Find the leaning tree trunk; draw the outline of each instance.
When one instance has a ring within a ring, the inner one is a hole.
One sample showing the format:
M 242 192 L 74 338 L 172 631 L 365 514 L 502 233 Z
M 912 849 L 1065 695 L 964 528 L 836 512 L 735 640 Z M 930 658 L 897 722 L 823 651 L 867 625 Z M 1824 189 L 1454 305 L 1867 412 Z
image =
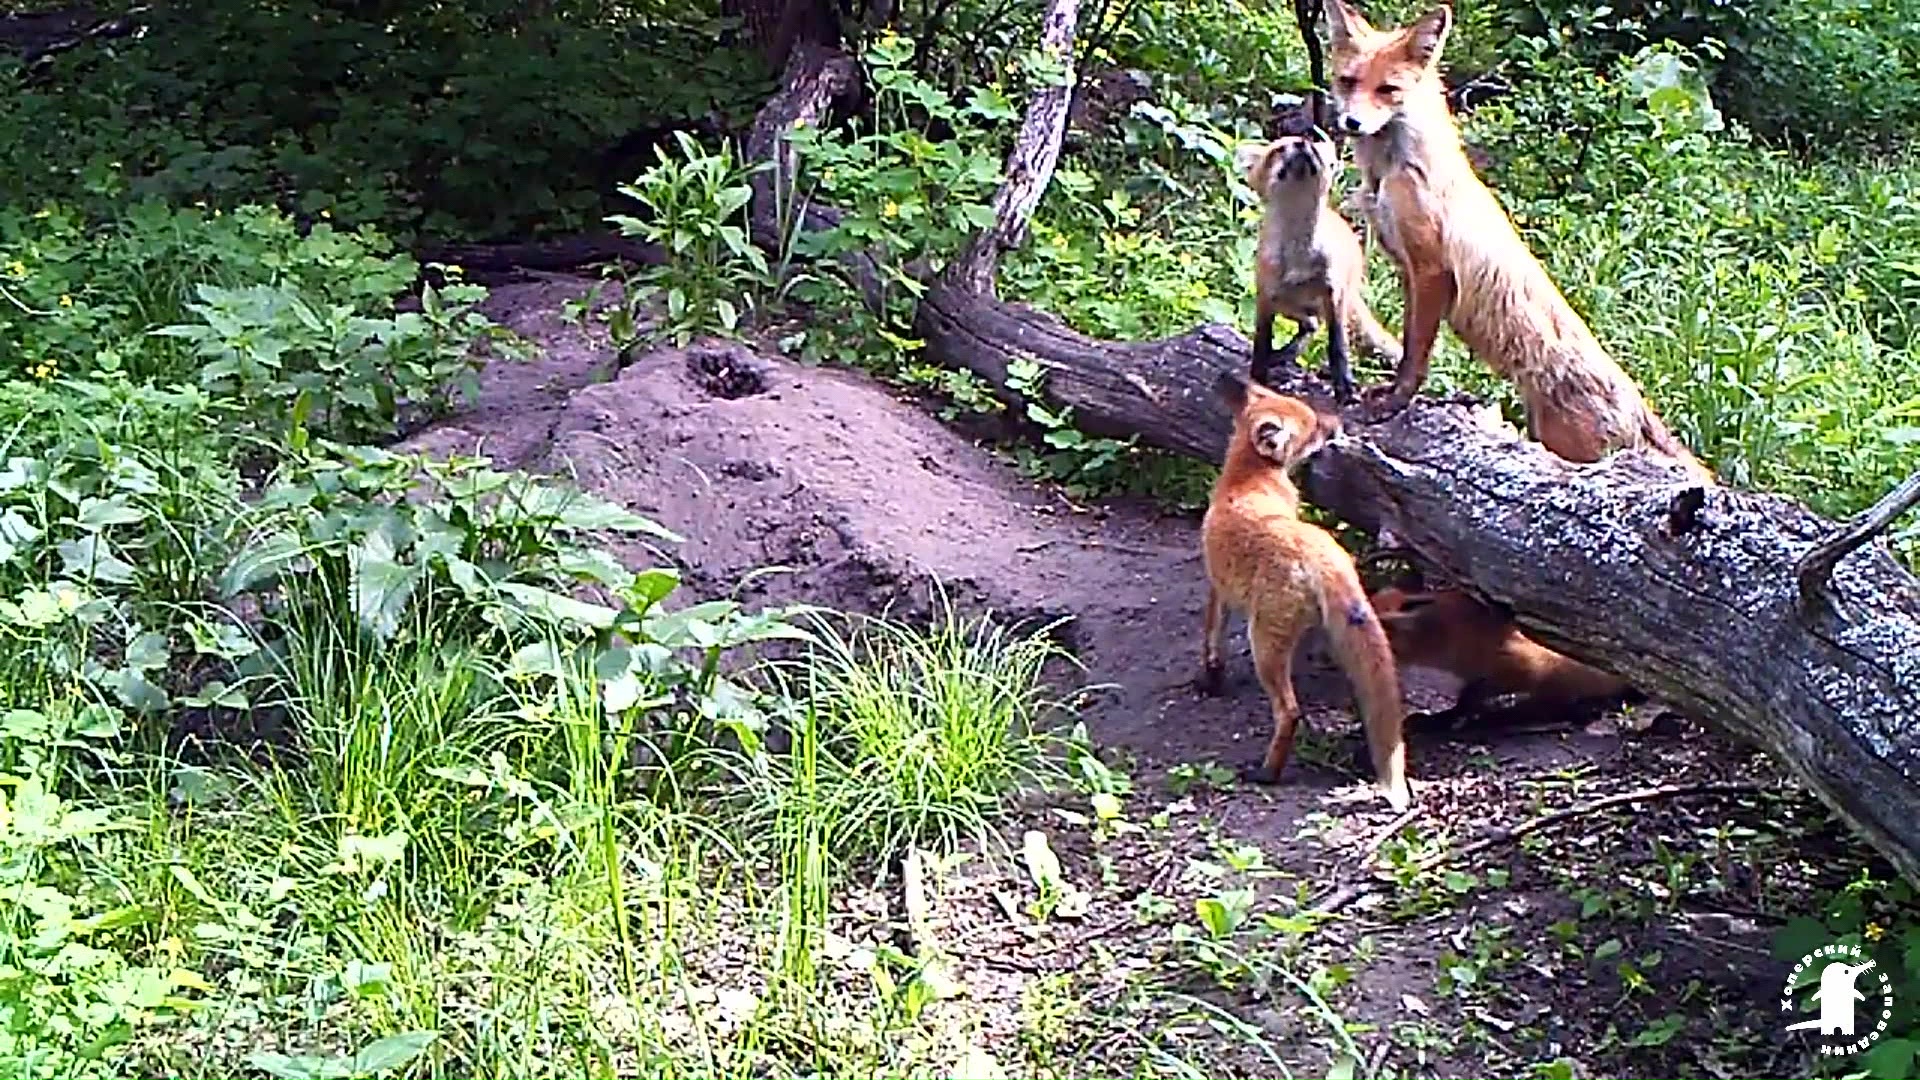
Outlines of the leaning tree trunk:
M 1368 426 L 1357 420 L 1310 465 L 1305 485 L 1311 500 L 1364 529 L 1390 528 L 1405 546 L 1455 581 L 1510 609 L 1522 627 L 1543 642 L 1619 675 L 1772 753 L 1908 876 L 1920 880 L 1920 683 L 1920 583 L 1882 548 L 1857 545 L 1905 502 L 1920 500 L 1919 478 L 1851 534 L 1784 498 L 1705 487 L 1633 451 L 1599 465 L 1571 465 L 1525 439 L 1484 406 L 1424 398 L 1389 423 Z M 1157 342 L 1118 343 L 1084 337 L 1045 312 L 994 297 L 994 271 L 1001 248 L 1017 241 L 1048 183 L 1064 127 L 1065 97 L 1048 90 L 1031 103 L 996 204 L 997 217 L 929 290 L 918 311 L 918 327 L 933 360 L 977 374 L 1009 395 L 1008 364 L 1034 360 L 1046 370 L 1045 393 L 1092 432 L 1127 438 L 1216 463 L 1232 426 L 1211 390 L 1221 374 L 1247 372 L 1249 345 L 1236 330 L 1215 324 Z M 763 159 L 783 144 L 781 117 L 794 114 L 792 79 L 755 128 Z M 1049 0 L 1044 47 L 1069 54 L 1076 0 Z M 1331 396 L 1319 378 L 1293 367 L 1279 373 L 1276 389 L 1325 401 Z

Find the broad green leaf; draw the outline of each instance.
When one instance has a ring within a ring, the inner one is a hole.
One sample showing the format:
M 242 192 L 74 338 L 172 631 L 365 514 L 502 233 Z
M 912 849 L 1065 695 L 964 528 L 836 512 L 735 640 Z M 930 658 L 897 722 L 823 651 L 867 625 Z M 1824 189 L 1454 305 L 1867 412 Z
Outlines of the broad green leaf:
M 1863 1055 L 1861 1063 L 1873 1077 L 1883 1080 L 1902 1080 L 1913 1076 L 1916 1055 L 1920 1053 L 1920 1042 L 1905 1038 L 1887 1038 L 1878 1042 Z
M 101 683 L 109 687 L 128 708 L 143 714 L 156 712 L 165 709 L 170 703 L 166 694 L 140 671 L 133 669 L 123 669 L 109 673 L 100 679 Z
M 626 588 L 633 578 L 632 573 L 608 552 L 596 549 L 570 549 L 560 553 L 558 561 L 561 572 L 577 580 L 590 581 L 618 590 Z
M 602 629 L 612 626 L 618 614 L 614 609 L 573 599 L 537 586 L 508 582 L 495 586 L 499 591 L 515 600 L 529 613 L 557 622 Z
M 56 548 L 63 561 L 63 574 L 80 581 L 92 580 L 109 584 L 122 585 L 132 582 L 136 575 L 135 568 L 115 554 L 111 545 L 97 534 L 89 534 L 80 538 L 60 543 Z
M 134 638 L 127 646 L 125 660 L 127 667 L 143 671 L 166 666 L 171 652 L 167 635 L 158 631 L 146 631 Z
M 42 534 L 41 530 L 28 521 L 15 509 L 8 508 L 0 512 L 0 566 L 11 562 L 21 549 L 35 542 Z
M 297 535 L 289 531 L 269 535 L 254 542 L 240 552 L 221 575 L 219 587 L 223 597 L 231 598 L 273 579 L 302 559 L 305 552 L 304 544 Z
M 629 595 L 648 606 L 661 602 L 679 586 L 681 580 L 678 570 L 671 568 L 657 567 L 641 571 L 634 576 L 628 587 Z
M 420 564 L 399 562 L 391 535 L 385 530 L 375 530 L 347 553 L 354 613 L 364 626 L 380 640 L 389 640 L 397 632 L 415 588 L 425 573 Z
M 548 642 L 537 642 L 523 647 L 516 651 L 508 662 L 508 674 L 514 677 L 527 678 L 540 676 L 559 677 L 566 673 L 566 665 L 563 657 L 555 645 Z
M 81 527 L 90 530 L 97 530 L 117 525 L 137 524 L 145 519 L 145 515 L 137 509 L 128 505 L 124 499 L 116 497 L 107 499 L 89 498 L 82 501 L 76 520 Z

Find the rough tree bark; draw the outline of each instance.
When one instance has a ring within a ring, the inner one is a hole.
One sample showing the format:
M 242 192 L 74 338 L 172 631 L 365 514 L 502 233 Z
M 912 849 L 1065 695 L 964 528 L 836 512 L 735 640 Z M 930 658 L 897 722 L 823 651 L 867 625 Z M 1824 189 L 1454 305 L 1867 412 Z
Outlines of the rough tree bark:
M 1467 402 L 1424 399 L 1385 425 L 1350 419 L 1347 433 L 1315 458 L 1305 479 L 1309 499 L 1365 529 L 1386 527 L 1434 569 L 1511 610 L 1525 631 L 1581 660 L 1600 666 L 1772 753 L 1909 877 L 1920 880 L 1920 721 L 1920 584 L 1879 545 L 1858 546 L 1828 570 L 1815 554 L 1829 538 L 1854 536 L 1786 498 L 1699 486 L 1652 460 L 1631 452 L 1599 465 L 1572 466 L 1525 439 L 1490 409 Z M 1048 372 L 1044 392 L 1092 432 L 1125 437 L 1207 461 L 1219 461 L 1231 422 L 1212 394 L 1221 374 L 1246 372 L 1250 346 L 1235 329 L 1213 324 L 1159 342 L 1119 343 L 1086 338 L 1044 312 L 993 296 L 993 268 L 1005 239 L 1019 236 L 1046 185 L 1065 121 L 1045 94 L 1031 109 L 1009 164 L 997 220 L 928 292 L 917 320 L 931 359 L 973 372 L 1006 392 L 1009 362 L 1035 360 Z M 1325 382 L 1298 368 L 1283 371 L 1275 388 L 1330 403 Z M 1070 25 L 1074 0 L 1050 0 L 1047 26 Z M 1920 499 L 1920 482 L 1897 494 Z M 1801 589 L 1803 559 L 1814 588 Z
M 839 14 L 831 0 L 723 0 L 721 13 L 741 19 L 748 36 L 771 69 L 781 69 L 787 65 L 795 48 L 806 44 L 831 47 L 841 40 Z
M 810 232 L 829 230 L 839 223 L 840 214 L 832 208 L 799 199 L 797 186 L 798 156 L 790 141 L 795 127 L 821 125 L 830 117 L 833 105 L 851 91 L 859 74 L 858 64 L 836 47 L 805 42 L 793 50 L 784 71 L 781 87 L 757 114 L 745 145 L 746 159 L 770 166 L 754 176 L 749 222 L 756 244 L 777 252 L 789 242 L 791 231 Z M 881 308 L 885 294 L 881 269 L 872 257 L 855 251 L 840 258 L 870 308 Z

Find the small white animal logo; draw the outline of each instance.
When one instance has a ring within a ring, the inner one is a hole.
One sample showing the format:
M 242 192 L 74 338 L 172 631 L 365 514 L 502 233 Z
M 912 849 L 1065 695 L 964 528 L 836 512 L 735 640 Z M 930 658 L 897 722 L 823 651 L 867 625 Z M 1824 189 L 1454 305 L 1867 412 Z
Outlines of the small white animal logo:
M 1817 1027 L 1820 1035 L 1840 1034 L 1851 1037 L 1854 1031 L 1855 1011 L 1853 1002 L 1864 999 L 1865 995 L 1854 985 L 1859 975 L 1875 965 L 1870 961 L 1864 964 L 1852 965 L 1837 962 L 1828 964 L 1821 974 L 1819 987 L 1810 1000 L 1820 1003 L 1820 1016 L 1816 1019 L 1788 1025 L 1786 1030 L 1793 1030 Z
M 1817 988 L 1808 1000 L 1819 1008 L 1817 1018 L 1786 1025 L 1788 1031 L 1812 1029 L 1823 1037 L 1838 1035 L 1844 1042 L 1822 1042 L 1818 1049 L 1822 1056 L 1841 1056 L 1859 1053 L 1884 1033 L 1891 1015 L 1891 980 L 1855 945 L 1829 945 L 1816 950 L 1801 959 L 1789 976 L 1781 1005 L 1782 1013 L 1801 1011 L 1794 1001 L 1793 991 L 1809 968 L 1823 961 Z M 1856 1039 L 1857 1002 L 1865 1002 L 1868 996 L 1856 983 L 1870 970 L 1877 977 L 1879 1006 L 1869 1005 L 1866 1017 L 1872 1029 Z

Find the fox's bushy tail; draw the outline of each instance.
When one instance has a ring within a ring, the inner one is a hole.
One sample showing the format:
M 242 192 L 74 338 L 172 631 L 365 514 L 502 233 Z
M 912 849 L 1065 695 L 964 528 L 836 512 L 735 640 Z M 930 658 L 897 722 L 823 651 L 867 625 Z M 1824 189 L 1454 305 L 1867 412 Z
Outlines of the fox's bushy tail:
M 1352 325 L 1348 329 L 1350 337 L 1357 339 L 1372 356 L 1390 366 L 1398 366 L 1402 356 L 1402 344 L 1398 336 L 1390 332 L 1377 318 L 1362 298 L 1355 296 L 1351 319 Z
M 1375 770 L 1375 782 L 1395 809 L 1404 809 L 1412 801 L 1408 784 L 1404 731 L 1405 711 L 1397 670 L 1390 644 L 1355 572 L 1321 580 L 1319 600 L 1322 619 L 1335 658 L 1349 680 L 1361 716 Z

